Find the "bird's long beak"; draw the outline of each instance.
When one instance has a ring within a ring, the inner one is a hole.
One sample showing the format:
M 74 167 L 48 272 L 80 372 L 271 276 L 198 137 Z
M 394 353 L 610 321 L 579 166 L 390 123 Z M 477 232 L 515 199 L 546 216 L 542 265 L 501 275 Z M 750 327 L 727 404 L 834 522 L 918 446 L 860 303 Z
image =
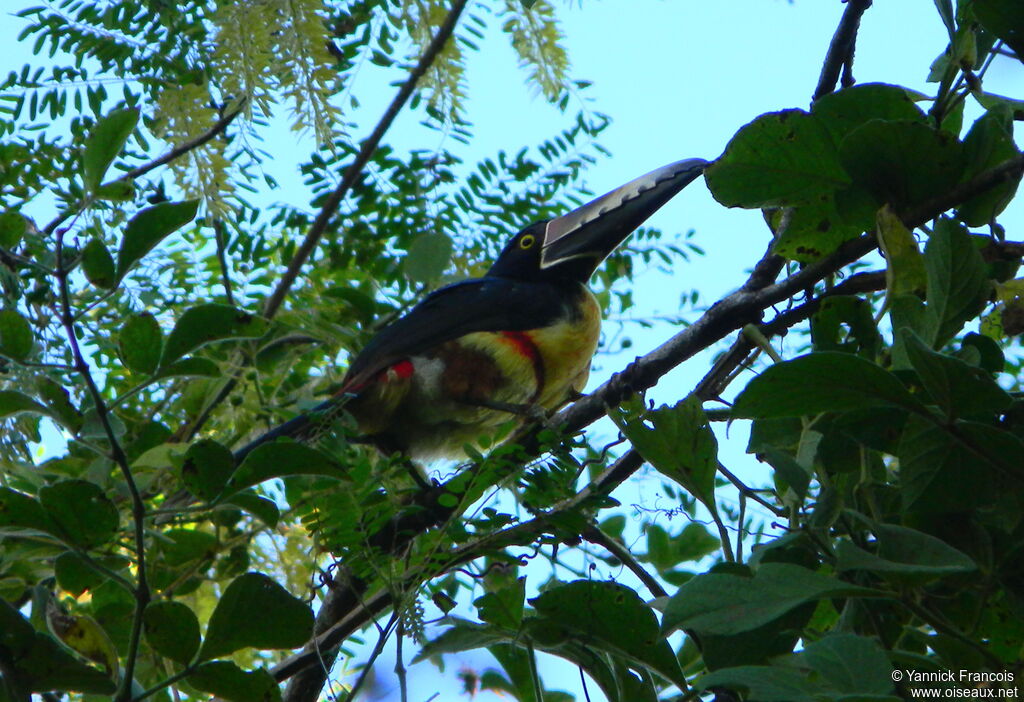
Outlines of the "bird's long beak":
M 565 215 L 549 220 L 544 231 L 540 267 L 544 269 L 573 259 L 586 258 L 593 259 L 594 269 L 607 256 L 631 233 L 686 186 L 700 175 L 708 164 L 702 159 L 687 159 L 663 166 L 629 182 Z

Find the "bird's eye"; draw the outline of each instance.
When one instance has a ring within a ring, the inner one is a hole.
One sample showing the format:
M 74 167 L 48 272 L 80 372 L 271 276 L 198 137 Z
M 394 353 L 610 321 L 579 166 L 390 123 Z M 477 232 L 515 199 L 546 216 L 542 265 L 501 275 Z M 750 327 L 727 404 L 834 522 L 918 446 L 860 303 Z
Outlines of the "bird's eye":
M 520 248 L 525 250 L 531 248 L 534 244 L 536 239 L 533 235 L 527 234 L 522 237 L 519 242 Z

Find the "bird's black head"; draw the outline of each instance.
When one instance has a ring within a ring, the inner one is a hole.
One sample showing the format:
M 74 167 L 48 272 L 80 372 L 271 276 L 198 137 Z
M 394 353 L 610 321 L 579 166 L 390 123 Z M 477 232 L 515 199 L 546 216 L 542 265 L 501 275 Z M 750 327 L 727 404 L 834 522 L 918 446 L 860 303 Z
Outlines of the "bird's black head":
M 560 217 L 532 224 L 514 236 L 505 247 L 486 275 L 527 280 L 572 280 L 585 283 L 604 259 L 634 230 L 702 172 L 707 163 L 699 159 L 690 159 L 665 166 L 632 181 Z

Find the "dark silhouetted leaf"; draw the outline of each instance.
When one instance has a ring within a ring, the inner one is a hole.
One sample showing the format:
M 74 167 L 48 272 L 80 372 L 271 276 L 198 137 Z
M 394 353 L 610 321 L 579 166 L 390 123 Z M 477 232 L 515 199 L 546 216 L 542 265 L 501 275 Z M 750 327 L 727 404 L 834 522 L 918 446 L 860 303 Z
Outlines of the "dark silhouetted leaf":
M 983 308 L 991 292 L 991 284 L 987 276 L 987 268 L 966 229 L 958 223 L 948 218 L 940 218 L 936 224 L 926 246 L 924 255 L 927 275 L 927 315 L 935 331 L 934 338 L 929 338 L 915 328 L 932 348 L 939 348 L 960 331 L 966 321 L 974 318 Z
M 234 457 L 229 449 L 212 439 L 202 439 L 192 444 L 185 455 L 181 470 L 181 478 L 187 490 L 201 499 L 209 501 L 221 493 L 235 469 Z
M 840 540 L 836 550 L 838 571 L 864 570 L 875 573 L 899 583 L 919 585 L 949 575 L 973 572 L 978 568 L 971 558 L 936 537 L 903 526 L 884 524 L 878 524 L 871 527 L 878 539 L 877 553 L 869 552 L 846 540 Z
M 178 320 L 166 341 L 161 365 L 165 367 L 189 353 L 206 344 L 227 339 L 258 338 L 265 334 L 269 326 L 267 320 L 227 305 L 205 304 L 187 309 Z
M 116 276 L 114 260 L 104 243 L 100 239 L 94 238 L 87 243 L 82 252 L 82 270 L 87 280 L 96 287 L 107 289 L 113 288 L 116 284 Z
M 679 628 L 710 634 L 731 635 L 748 631 L 778 618 L 787 612 L 805 603 L 828 597 L 878 596 L 878 591 L 853 585 L 799 566 L 783 563 L 765 563 L 757 569 L 752 577 L 720 573 L 706 573 L 697 576 L 682 586 L 672 597 L 667 606 L 663 620 L 663 630 L 669 631 Z
M 154 650 L 164 656 L 182 664 L 187 664 L 192 660 L 199 648 L 200 642 L 200 630 L 198 620 L 193 611 L 184 603 L 176 601 L 160 600 L 149 603 L 144 613 L 144 629 L 147 641 Z
M 919 411 L 922 407 L 896 376 L 877 365 L 856 355 L 837 352 L 817 352 L 773 365 L 751 381 L 737 399 L 732 412 L 735 417 L 754 418 L 799 416 L 880 406 L 897 406 Z
M 33 333 L 30 325 L 18 312 L 12 309 L 2 309 L 0 313 L 0 355 L 16 360 L 24 360 L 32 352 L 33 344 Z
M 39 500 L 51 519 L 58 527 L 62 536 L 69 542 L 85 548 L 92 548 L 106 543 L 112 539 L 118 528 L 118 509 L 97 484 L 85 480 L 73 479 L 42 487 L 39 491 Z
M 248 573 L 235 579 L 225 590 L 210 619 L 200 655 L 202 661 L 226 655 L 247 647 L 262 649 L 289 649 L 302 646 L 312 633 L 313 615 L 308 605 L 293 596 L 270 578 L 260 573 Z
M 280 702 L 281 692 L 274 678 L 264 669 L 245 671 L 233 663 L 226 661 L 214 661 L 201 664 L 186 680 L 197 689 L 214 695 L 218 698 L 235 702 Z
M 344 477 L 343 469 L 339 464 L 326 454 L 314 448 L 293 441 L 279 440 L 259 446 L 247 455 L 228 483 L 227 490 L 232 493 L 243 490 L 273 478 L 295 475 L 321 475 L 339 478 Z
M 0 214 L 0 248 L 10 250 L 15 248 L 20 242 L 27 232 L 28 228 L 28 221 L 20 213 L 13 211 L 6 211 Z

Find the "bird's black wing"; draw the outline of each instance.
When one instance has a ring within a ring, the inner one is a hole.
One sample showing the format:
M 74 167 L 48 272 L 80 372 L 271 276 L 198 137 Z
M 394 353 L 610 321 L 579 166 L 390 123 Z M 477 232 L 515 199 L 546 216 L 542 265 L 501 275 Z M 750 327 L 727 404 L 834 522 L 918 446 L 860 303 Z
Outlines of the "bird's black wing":
M 521 331 L 544 327 L 567 313 L 566 306 L 576 298 L 574 294 L 566 294 L 565 284 L 537 281 L 526 281 L 497 277 L 486 277 L 459 282 L 434 291 L 407 314 L 384 328 L 374 336 L 352 362 L 346 376 L 346 385 L 357 385 L 398 361 L 469 333 L 485 331 Z

